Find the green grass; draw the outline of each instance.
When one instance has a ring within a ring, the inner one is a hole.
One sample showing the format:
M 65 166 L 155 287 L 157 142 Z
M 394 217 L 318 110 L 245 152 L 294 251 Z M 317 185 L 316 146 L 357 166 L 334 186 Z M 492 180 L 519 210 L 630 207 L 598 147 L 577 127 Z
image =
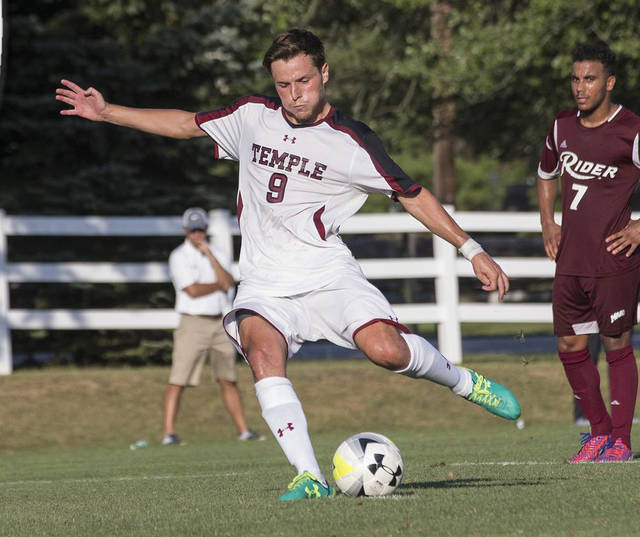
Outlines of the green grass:
M 331 454 L 342 440 L 355 432 L 373 430 L 389 436 L 401 449 L 405 464 L 405 480 L 394 496 L 383 499 L 337 497 L 329 500 L 281 504 L 276 500 L 294 474 L 273 438 L 261 443 L 237 443 L 226 415 L 221 409 L 217 390 L 204 380 L 202 387 L 186 392 L 180 416 L 180 431 L 189 443 L 182 447 L 158 445 L 162 392 L 168 371 L 165 367 L 135 370 L 59 369 L 20 372 L 0 379 L 0 536 L 285 536 L 383 537 L 388 536 L 636 536 L 640 524 L 640 464 L 570 465 L 562 462 L 577 449 L 578 429 L 571 424 L 571 396 L 557 361 L 530 357 L 526 366 L 520 358 L 500 360 L 477 359 L 477 369 L 509 385 L 520 398 L 527 426 L 521 430 L 454 396 L 441 387 L 392 375 L 362 362 L 291 362 L 290 375 L 304 404 L 318 459 L 329 476 Z M 242 366 L 240 383 L 250 423 L 262 429 L 248 370 Z M 148 448 L 131 452 L 128 444 L 143 437 L 151 442 Z
M 546 335 L 553 335 L 553 327 L 552 323 L 490 323 L 461 323 L 461 333 L 463 337 L 482 337 L 505 336 L 525 341 L 527 336 Z M 437 331 L 437 323 L 419 323 L 414 331 L 421 334 L 426 337 L 436 337 Z

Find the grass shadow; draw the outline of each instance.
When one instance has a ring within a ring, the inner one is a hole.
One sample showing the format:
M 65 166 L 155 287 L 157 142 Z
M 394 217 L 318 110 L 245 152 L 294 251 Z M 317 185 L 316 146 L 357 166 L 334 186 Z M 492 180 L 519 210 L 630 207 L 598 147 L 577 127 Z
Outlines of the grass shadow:
M 403 483 L 402 488 L 408 490 L 435 489 L 475 488 L 500 487 L 536 486 L 549 484 L 551 481 L 566 480 L 566 478 L 558 478 L 550 479 L 546 478 L 526 479 L 518 479 L 507 481 L 499 479 L 487 478 L 460 478 L 441 481 L 430 481 Z

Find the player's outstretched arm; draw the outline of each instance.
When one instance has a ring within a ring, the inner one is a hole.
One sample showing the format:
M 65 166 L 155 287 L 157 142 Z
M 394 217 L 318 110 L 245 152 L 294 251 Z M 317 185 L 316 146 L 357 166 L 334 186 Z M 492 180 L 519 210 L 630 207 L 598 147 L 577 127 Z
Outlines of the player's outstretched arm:
M 418 194 L 409 196 L 399 195 L 398 199 L 409 213 L 423 224 L 432 232 L 460 249 L 471 238 L 458 225 L 445 210 L 436 198 L 427 189 L 422 188 Z M 481 282 L 483 291 L 498 291 L 499 301 L 509 289 L 509 282 L 508 278 L 499 265 L 485 252 L 478 245 L 476 252 L 471 252 L 470 255 L 465 255 L 471 262 L 476 276 Z
M 555 201 L 557 194 L 557 179 L 544 179 L 538 176 L 537 183 L 537 191 L 539 206 L 543 240 L 545 252 L 549 259 L 554 260 L 556 259 L 561 236 L 561 227 L 554 221 L 554 211 Z
M 207 135 L 195 124 L 195 113 L 181 110 L 157 109 L 139 109 L 112 104 L 105 101 L 103 95 L 97 90 L 93 88 L 84 89 L 71 81 L 62 79 L 61 83 L 63 87 L 56 90 L 56 99 L 71 107 L 60 111 L 60 115 L 75 115 L 92 121 L 105 122 L 128 127 L 154 134 L 175 138 L 189 138 Z

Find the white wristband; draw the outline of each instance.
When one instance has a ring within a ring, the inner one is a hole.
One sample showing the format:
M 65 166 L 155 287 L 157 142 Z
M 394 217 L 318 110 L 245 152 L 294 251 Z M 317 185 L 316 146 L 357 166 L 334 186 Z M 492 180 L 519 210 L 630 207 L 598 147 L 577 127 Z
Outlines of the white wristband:
M 458 250 L 467 260 L 471 261 L 474 256 L 485 251 L 476 241 L 471 238 L 469 238 Z

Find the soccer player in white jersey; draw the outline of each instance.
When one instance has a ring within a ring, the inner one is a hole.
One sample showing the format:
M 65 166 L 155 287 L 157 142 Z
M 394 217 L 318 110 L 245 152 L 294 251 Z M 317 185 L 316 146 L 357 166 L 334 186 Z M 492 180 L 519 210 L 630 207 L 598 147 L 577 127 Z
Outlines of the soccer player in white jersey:
M 239 161 L 238 216 L 242 237 L 239 287 L 232 311 L 223 319 L 227 332 L 252 369 L 257 397 L 265 420 L 297 474 L 280 500 L 290 500 L 331 496 L 333 492 L 316 460 L 302 406 L 286 374 L 286 362 L 305 342 L 324 338 L 348 348 L 359 348 L 374 364 L 413 378 L 423 378 L 451 388 L 453 392 L 506 419 L 516 419 L 521 414 L 518 402 L 509 390 L 471 370 L 454 366 L 424 339 L 407 331 L 398 321 L 386 298 L 366 280 L 359 266 L 339 236 L 340 225 L 360 208 L 370 192 L 391 196 L 428 229 L 456 246 L 471 263 L 484 291 L 497 291 L 500 299 L 508 289 L 509 280 L 492 258 L 456 224 L 431 193 L 410 179 L 385 152 L 379 139 L 367 126 L 348 117 L 333 108 L 324 93 L 330 75 L 322 43 L 313 33 L 295 28 L 276 37 L 262 63 L 273 78 L 278 98 L 250 95 L 225 108 L 204 114 L 177 110 L 138 109 L 110 104 L 93 88 L 84 89 L 64 79 L 56 98 L 71 107 L 60 112 L 176 138 L 211 136 L 217 157 Z

